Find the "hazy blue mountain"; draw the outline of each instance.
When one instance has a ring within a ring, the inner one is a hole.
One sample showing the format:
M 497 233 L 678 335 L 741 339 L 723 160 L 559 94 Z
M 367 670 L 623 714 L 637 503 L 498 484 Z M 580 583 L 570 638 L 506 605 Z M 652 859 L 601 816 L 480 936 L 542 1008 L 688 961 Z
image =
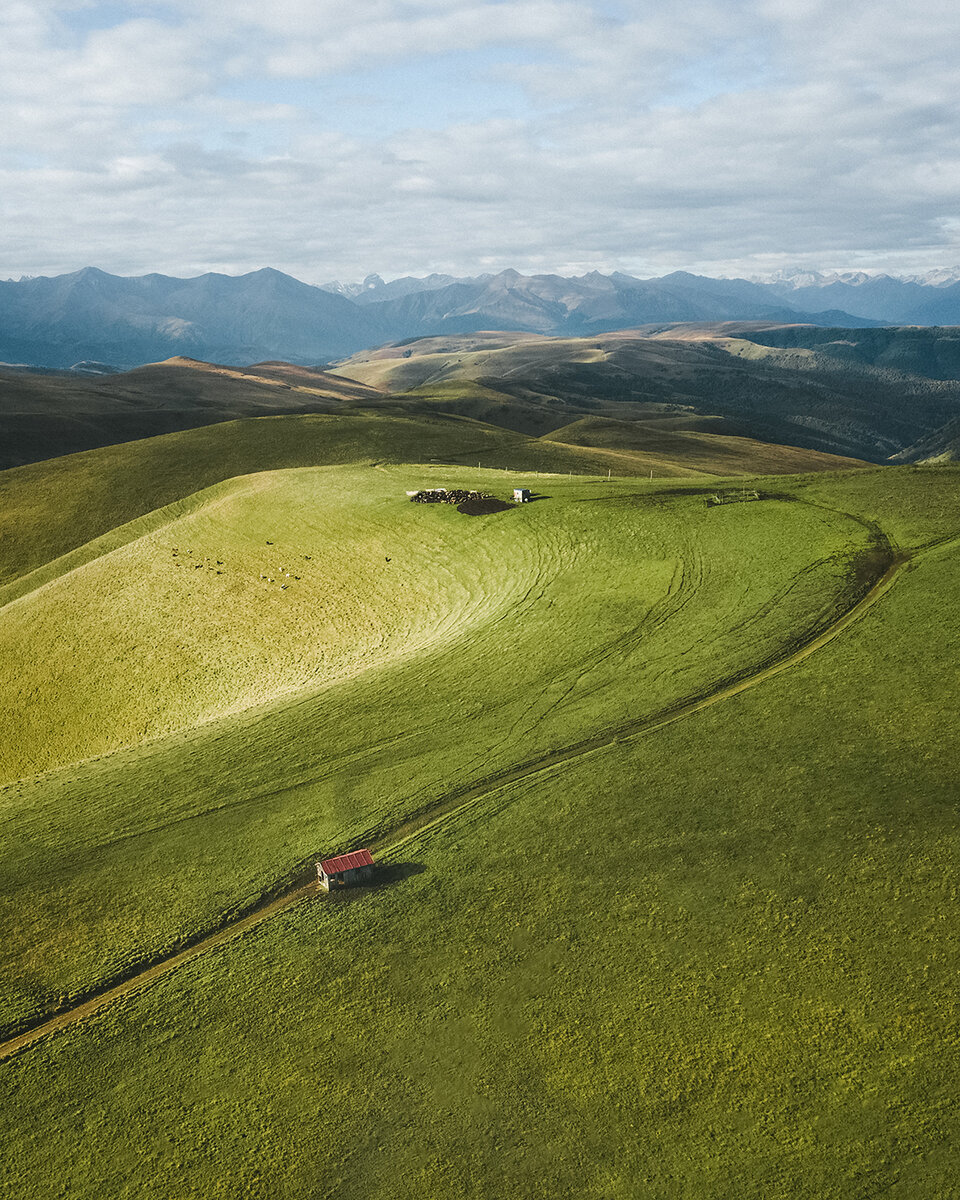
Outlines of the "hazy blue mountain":
M 765 285 L 784 302 L 805 312 L 821 311 L 830 308 L 840 308 L 888 325 L 960 325 L 960 269 L 952 268 L 899 279 L 885 274 L 871 276 L 861 272 L 826 275 L 799 272 L 791 275 L 783 275 Z
M 368 304 L 390 299 L 394 299 L 418 292 L 436 290 L 458 281 L 452 275 L 432 274 L 423 278 L 408 276 L 399 278 L 386 283 L 379 274 L 370 274 L 360 284 L 346 284 L 336 281 L 321 285 L 324 290 L 340 294 L 360 304 Z
M 384 340 L 386 335 L 375 319 L 349 300 L 298 281 L 274 269 L 266 269 L 237 277 L 209 273 L 189 280 L 154 274 L 136 278 L 117 277 L 91 267 L 68 275 L 0 283 L 0 360 L 64 367 L 85 359 L 128 367 L 181 355 L 216 361 L 243 363 L 277 357 L 307 363 L 323 361 Z
M 787 305 L 769 289 L 744 280 L 715 280 L 680 272 L 653 280 L 641 280 L 618 272 L 609 276 L 594 272 L 573 279 L 551 274 L 525 276 L 508 269 L 500 273 L 412 291 L 396 299 L 377 299 L 378 291 L 368 293 L 365 307 L 399 338 L 507 329 L 555 335 L 581 336 L 659 322 L 746 320 L 785 321 L 817 321 L 817 316 Z M 827 323 L 855 327 L 875 322 L 840 311 L 818 315 Z
M 594 272 L 571 278 L 553 274 L 523 275 L 514 270 L 462 279 L 439 274 L 386 281 L 374 274 L 357 284 L 308 285 L 271 268 L 236 277 L 212 273 L 186 280 L 155 274 L 129 279 L 88 268 L 68 275 L 0 282 L 0 361 L 64 368 L 82 361 L 128 367 L 179 355 L 240 364 L 275 358 L 315 365 L 387 342 L 427 336 L 508 330 L 559 336 L 586 336 L 641 326 L 685 322 L 761 321 L 852 328 L 904 324 L 960 324 L 960 286 L 948 271 L 931 273 L 931 283 L 849 273 L 841 277 L 804 274 L 765 283 L 742 279 L 713 279 L 680 271 L 655 279 Z

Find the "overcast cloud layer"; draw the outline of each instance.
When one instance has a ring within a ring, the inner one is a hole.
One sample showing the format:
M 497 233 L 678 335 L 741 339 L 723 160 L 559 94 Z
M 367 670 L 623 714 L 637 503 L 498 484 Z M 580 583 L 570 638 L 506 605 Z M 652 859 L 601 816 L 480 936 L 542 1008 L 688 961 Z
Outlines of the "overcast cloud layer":
M 74 0 L 4 0 L 0 16 L 0 275 L 53 274 L 92 264 L 120 274 L 242 272 L 270 264 L 311 282 L 403 273 L 617 269 L 643 275 L 684 268 L 713 273 L 757 274 L 789 266 L 914 270 L 960 262 L 960 6 L 943 0 L 672 0 L 658 5 L 558 0 L 182 0 L 102 5 Z

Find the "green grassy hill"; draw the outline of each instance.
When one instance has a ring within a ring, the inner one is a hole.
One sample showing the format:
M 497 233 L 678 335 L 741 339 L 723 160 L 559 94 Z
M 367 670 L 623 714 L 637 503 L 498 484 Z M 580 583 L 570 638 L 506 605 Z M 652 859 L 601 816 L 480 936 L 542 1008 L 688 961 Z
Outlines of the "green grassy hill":
M 815 469 L 812 452 L 785 445 L 768 444 L 734 434 L 728 429 L 731 424 L 723 418 L 665 415 L 634 422 L 624 422 L 601 417 L 586 417 L 545 435 L 543 440 L 595 449 L 609 454 L 612 470 L 630 456 L 637 462 L 682 463 L 691 470 L 725 475 L 798 473 Z M 858 465 L 855 459 L 837 461 L 848 467 Z
M 0 801 L 0 1022 L 9 1035 L 137 971 L 303 878 L 313 857 L 372 842 L 386 865 L 379 886 L 347 899 L 313 898 L 0 1065 L 4 1184 L 17 1196 L 371 1196 L 836 1197 L 947 1195 L 955 1188 L 957 960 L 952 891 L 960 848 L 953 764 L 960 755 L 955 672 L 959 470 L 909 467 L 757 479 L 760 501 L 706 504 L 722 481 L 533 474 L 544 455 L 569 468 L 607 452 L 603 422 L 562 431 L 594 446 L 511 434 L 464 418 L 380 415 L 244 421 L 85 454 L 0 475 L 12 505 L 0 631 L 7 738 Z M 416 486 L 467 486 L 506 496 L 516 482 L 535 486 L 536 502 L 480 519 L 406 500 Z
M 429 462 L 439 458 L 482 458 L 501 463 L 517 441 L 516 436 L 470 421 L 444 415 L 415 417 L 378 414 L 374 415 L 306 415 L 235 421 L 89 451 L 0 473 L 0 584 L 9 582 L 141 517 L 157 520 L 150 515 L 212 485 L 255 472 L 325 464 L 405 460 Z M 121 531 L 119 538 L 126 541 L 130 531 Z M 69 564 L 57 563 L 56 571 Z
M 260 476 L 194 499 L 196 512 L 47 583 L 0 610 L 5 659 L 14 666 L 2 697 L 8 722 L 22 709 L 19 737 L 4 753 L 4 774 L 12 783 L 18 844 L 32 846 L 28 861 L 8 861 L 7 921 L 24 922 L 22 940 L 8 924 L 9 986 L 20 954 L 29 947 L 31 989 L 39 982 L 38 938 L 51 954 L 49 989 L 66 993 L 109 977 L 111 962 L 149 956 L 216 921 L 220 908 L 240 908 L 322 844 L 396 822 L 430 803 L 432 794 L 630 719 L 647 716 L 772 657 L 833 614 L 857 585 L 856 562 L 874 548 L 870 531 L 844 516 L 781 500 L 708 509 L 701 495 L 643 500 L 647 487 L 549 480 L 549 498 L 491 518 L 467 519 L 451 508 L 410 505 L 404 493 L 418 482 L 415 468 L 325 468 Z M 243 869 L 233 881 L 204 866 L 214 841 L 225 854 L 235 839 Z M 104 869 L 121 909 L 138 908 L 127 937 L 103 902 Z M 499 484 L 499 478 L 474 471 L 438 474 L 433 483 Z M 187 877 L 186 912 L 170 908 L 171 893 Z M 196 833 L 208 821 L 219 831 L 228 812 L 240 820 L 208 839 Z M 156 837 L 142 835 L 143 822 L 173 842 L 159 857 Z M 91 860 L 79 852 L 90 837 L 108 841 Z M 161 874 L 143 894 L 125 894 L 136 878 L 142 887 L 156 868 Z M 73 912 L 77 932 L 68 935 L 57 910 Z M 68 835 L 65 810 L 80 823 Z M 288 581 L 280 564 L 302 576 Z
M 387 487 L 370 471 L 302 470 L 259 474 L 204 490 L 149 531 L 54 579 L 8 606 L 0 623 L 0 657 L 8 667 L 0 692 L 0 725 L 19 728 L 17 738 L 0 748 L 0 779 L 14 779 L 165 734 L 305 688 L 317 688 L 424 649 L 453 627 L 462 633 L 487 615 L 494 594 L 502 588 L 499 604 L 508 603 L 512 586 L 486 557 L 465 571 L 454 568 L 464 531 L 448 526 L 433 529 L 410 511 L 396 474 Z
M 628 452 L 618 461 L 610 460 L 606 451 L 534 437 L 419 402 L 408 407 L 386 405 L 374 412 L 298 415 L 231 421 L 83 452 L 0 472 L 0 601 L 129 536 L 130 531 L 112 534 L 120 526 L 155 513 L 206 487 L 254 472 L 318 465 L 364 462 L 458 463 L 515 471 L 636 476 L 675 477 L 753 473 L 779 459 L 789 470 L 830 471 L 864 464 L 832 456 L 747 442 L 734 470 L 728 448 L 718 439 L 713 458 L 710 439 L 652 452 Z M 68 562 L 53 562 L 102 536 L 109 539 Z M 28 581 L 22 577 L 40 567 L 41 575 Z M 695 454 L 698 466 L 687 463 Z

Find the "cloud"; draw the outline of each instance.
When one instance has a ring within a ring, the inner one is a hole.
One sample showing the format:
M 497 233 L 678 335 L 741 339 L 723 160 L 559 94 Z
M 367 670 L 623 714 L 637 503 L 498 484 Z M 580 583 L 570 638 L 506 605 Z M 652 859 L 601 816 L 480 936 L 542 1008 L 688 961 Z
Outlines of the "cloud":
M 927 0 L 855 0 L 841 7 L 821 0 L 699 0 L 661 5 L 647 17 L 614 20 L 605 5 L 548 0 L 360 0 L 349 6 L 313 0 L 174 2 L 153 4 L 149 16 L 111 21 L 108 9 L 12 0 L 0 16 L 0 193 L 5 198 L 0 274 L 65 270 L 90 262 L 119 272 L 241 270 L 270 263 L 307 279 L 443 270 L 461 274 L 513 264 L 522 269 L 751 270 L 801 260 L 816 266 L 925 266 L 956 261 L 960 200 L 960 72 L 955 57 L 960 15 Z M 445 127 L 423 127 L 424 95 L 438 102 L 457 74 L 433 69 L 454 60 L 458 70 L 483 73 L 498 104 Z M 393 132 L 365 136 L 354 110 L 347 122 L 343 88 L 362 78 L 356 90 L 389 95 Z M 495 87 L 498 80 L 527 92 L 523 110 Z M 387 63 L 407 66 L 408 74 L 387 76 Z

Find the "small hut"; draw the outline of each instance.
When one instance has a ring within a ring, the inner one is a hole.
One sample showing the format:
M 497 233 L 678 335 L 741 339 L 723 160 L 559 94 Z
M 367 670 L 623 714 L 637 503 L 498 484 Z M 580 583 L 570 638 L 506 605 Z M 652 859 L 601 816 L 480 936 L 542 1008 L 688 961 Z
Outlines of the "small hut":
M 513 491 L 513 499 L 515 503 L 525 503 L 530 501 L 531 497 L 531 493 L 529 489 L 523 488 L 515 488 Z
M 317 862 L 317 876 L 320 887 L 327 891 L 335 887 L 349 887 L 367 881 L 372 877 L 374 861 L 369 850 L 366 848 Z

